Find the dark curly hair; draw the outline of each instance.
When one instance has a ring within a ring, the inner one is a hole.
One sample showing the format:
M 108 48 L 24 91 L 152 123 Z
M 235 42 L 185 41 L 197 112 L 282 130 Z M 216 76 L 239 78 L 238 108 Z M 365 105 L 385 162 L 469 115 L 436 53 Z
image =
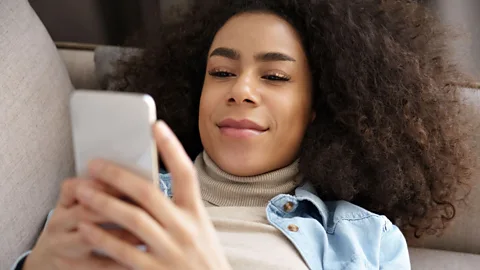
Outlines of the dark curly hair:
M 440 233 L 455 216 L 456 205 L 469 179 L 474 164 L 471 151 L 464 141 L 469 132 L 460 120 L 462 106 L 459 93 L 460 88 L 453 83 L 462 76 L 448 58 L 445 31 L 427 9 L 415 1 L 395 0 L 220 0 L 200 3 L 179 22 L 162 25 L 141 56 L 132 58 L 123 65 L 122 81 L 115 88 L 121 91 L 136 91 L 149 94 L 157 101 L 158 118 L 163 119 L 170 125 L 193 160 L 203 149 L 198 130 L 198 110 L 209 48 L 216 33 L 229 18 L 241 12 L 267 12 L 276 14 L 292 24 L 301 36 L 312 73 L 314 92 L 314 107 L 317 117 L 306 132 L 300 152 L 300 170 L 306 180 L 312 182 L 322 200 L 346 200 L 371 211 L 385 215 L 399 226 L 407 236 Z

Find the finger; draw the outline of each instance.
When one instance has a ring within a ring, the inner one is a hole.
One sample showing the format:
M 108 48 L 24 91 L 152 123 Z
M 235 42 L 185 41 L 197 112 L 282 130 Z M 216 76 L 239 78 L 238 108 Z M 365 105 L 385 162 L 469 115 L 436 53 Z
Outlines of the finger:
M 138 237 L 126 230 L 120 229 L 116 229 L 114 230 L 104 230 L 113 236 L 119 239 L 121 239 L 125 242 L 135 246 L 142 245 L 146 244 L 138 238 Z
M 70 222 L 71 219 L 76 219 L 76 221 L 70 223 L 71 227 L 67 229 L 68 228 L 63 228 L 59 227 L 53 228 L 51 224 L 55 224 L 53 222 L 46 226 L 46 231 L 50 232 L 55 230 L 57 232 L 60 230 L 70 230 L 68 234 L 62 234 L 64 235 L 68 235 L 67 239 L 68 238 L 72 238 L 72 235 L 75 235 L 75 231 L 72 230 L 78 230 L 78 224 L 83 221 L 94 223 L 104 223 L 111 222 L 111 220 L 100 216 L 97 214 L 91 218 L 78 218 L 74 217 L 69 220 L 68 215 L 59 215 L 58 218 L 63 219 Z M 133 245 L 141 245 L 145 243 L 128 231 L 121 229 L 109 229 L 108 232 L 114 236 L 124 240 L 124 241 L 129 243 Z M 81 238 L 76 240 L 65 240 L 67 241 L 80 242 Z M 86 208 L 79 204 L 77 209 Z M 93 213 L 92 211 L 89 212 Z
M 175 203 L 181 207 L 185 207 L 189 209 L 195 209 L 202 204 L 201 200 L 200 189 L 197 178 L 197 174 L 192 162 L 178 139 L 165 122 L 159 121 L 154 128 L 154 134 L 161 157 L 167 168 L 171 174 L 173 180 L 172 184 L 173 196 Z
M 94 223 L 105 223 L 109 221 L 108 219 L 92 211 L 83 205 L 77 204 L 67 209 L 63 208 L 59 208 L 55 209 L 52 217 L 50 221 L 47 225 L 46 229 L 52 231 L 64 231 L 66 232 L 76 230 L 77 226 L 80 221 L 88 221 Z
M 92 180 L 74 178 L 72 179 L 65 180 L 62 184 L 60 195 L 57 205 L 59 207 L 68 208 L 74 205 L 76 201 L 75 192 L 78 187 L 83 185 L 87 185 L 93 188 L 104 191 L 115 196 L 119 196 L 119 192 L 105 185 L 98 181 Z
M 167 257 L 179 253 L 180 249 L 175 243 L 170 235 L 147 213 L 142 209 L 130 204 L 128 204 L 109 195 L 96 190 L 85 187 L 79 190 L 78 198 L 81 203 L 86 205 L 97 213 L 110 219 L 116 224 L 127 230 L 133 234 L 152 249 L 156 253 Z
M 86 239 L 83 234 L 76 232 L 68 233 L 60 234 L 54 238 L 56 249 L 61 257 L 76 259 L 84 258 L 91 255 L 89 254 L 93 251 L 92 246 Z
M 94 258 L 90 258 L 86 264 L 85 265 L 85 270 L 104 270 L 102 269 L 111 270 L 128 270 L 128 268 L 111 259 L 112 258 L 102 257 L 96 257 Z
M 81 258 L 83 259 L 61 258 L 59 261 L 59 269 L 64 269 L 87 270 L 128 270 L 128 268 L 107 257 L 95 256 L 90 255 L 87 259 Z
M 85 223 L 81 223 L 79 227 L 81 233 L 85 236 L 87 240 L 96 250 L 100 250 L 114 260 L 131 269 L 167 269 L 157 263 L 154 258 L 152 258 L 150 254 L 143 252 L 132 246 L 114 237 L 103 230 L 91 224 Z
M 136 175 L 107 161 L 97 160 L 91 163 L 91 174 L 93 174 L 101 181 L 129 197 L 131 199 L 144 209 L 158 221 L 162 225 L 169 229 L 174 229 L 181 222 L 179 212 L 173 202 L 162 193 L 158 187 L 154 186 L 152 182 L 147 181 L 139 176 Z M 160 204 L 162 207 L 158 207 Z
M 80 184 L 82 180 L 78 179 L 68 179 L 63 182 L 61 188 L 59 200 L 58 199 L 57 205 L 58 207 L 67 208 L 72 206 L 75 202 L 75 191 L 76 187 Z

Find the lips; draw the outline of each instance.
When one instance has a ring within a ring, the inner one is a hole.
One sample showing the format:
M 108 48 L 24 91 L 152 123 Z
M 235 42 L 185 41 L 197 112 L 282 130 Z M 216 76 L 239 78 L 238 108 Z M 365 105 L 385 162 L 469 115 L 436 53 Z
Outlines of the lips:
M 262 132 L 267 130 L 267 129 L 256 123 L 247 119 L 238 120 L 230 119 L 230 118 L 222 121 L 217 125 L 221 128 L 226 128 L 245 129 L 249 129 L 258 131 Z
M 254 136 L 259 135 L 268 130 L 268 128 L 262 126 L 250 120 L 246 119 L 236 120 L 229 118 L 221 121 L 218 125 L 222 134 L 230 137 L 241 138 L 248 138 Z

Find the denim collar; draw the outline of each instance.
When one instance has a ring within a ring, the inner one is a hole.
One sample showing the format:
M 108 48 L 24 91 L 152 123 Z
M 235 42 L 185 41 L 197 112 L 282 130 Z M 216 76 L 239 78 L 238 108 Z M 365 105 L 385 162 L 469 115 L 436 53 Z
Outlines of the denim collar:
M 319 198 L 313 186 L 310 182 L 305 182 L 300 186 L 296 188 L 295 193 L 297 199 L 302 200 L 306 200 L 312 203 L 318 210 L 322 218 L 322 222 L 323 224 L 327 224 L 329 215 L 329 210 L 327 206 L 324 201 Z

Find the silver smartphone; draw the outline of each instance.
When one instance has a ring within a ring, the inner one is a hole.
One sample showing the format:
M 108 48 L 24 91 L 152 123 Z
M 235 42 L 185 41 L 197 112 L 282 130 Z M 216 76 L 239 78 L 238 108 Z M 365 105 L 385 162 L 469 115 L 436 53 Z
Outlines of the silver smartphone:
M 88 177 L 87 166 L 91 160 L 99 158 L 111 161 L 145 178 L 158 184 L 158 161 L 157 150 L 152 128 L 156 120 L 156 109 L 154 100 L 148 95 L 143 94 L 105 91 L 77 90 L 72 93 L 70 101 L 70 109 L 76 173 L 78 177 Z

